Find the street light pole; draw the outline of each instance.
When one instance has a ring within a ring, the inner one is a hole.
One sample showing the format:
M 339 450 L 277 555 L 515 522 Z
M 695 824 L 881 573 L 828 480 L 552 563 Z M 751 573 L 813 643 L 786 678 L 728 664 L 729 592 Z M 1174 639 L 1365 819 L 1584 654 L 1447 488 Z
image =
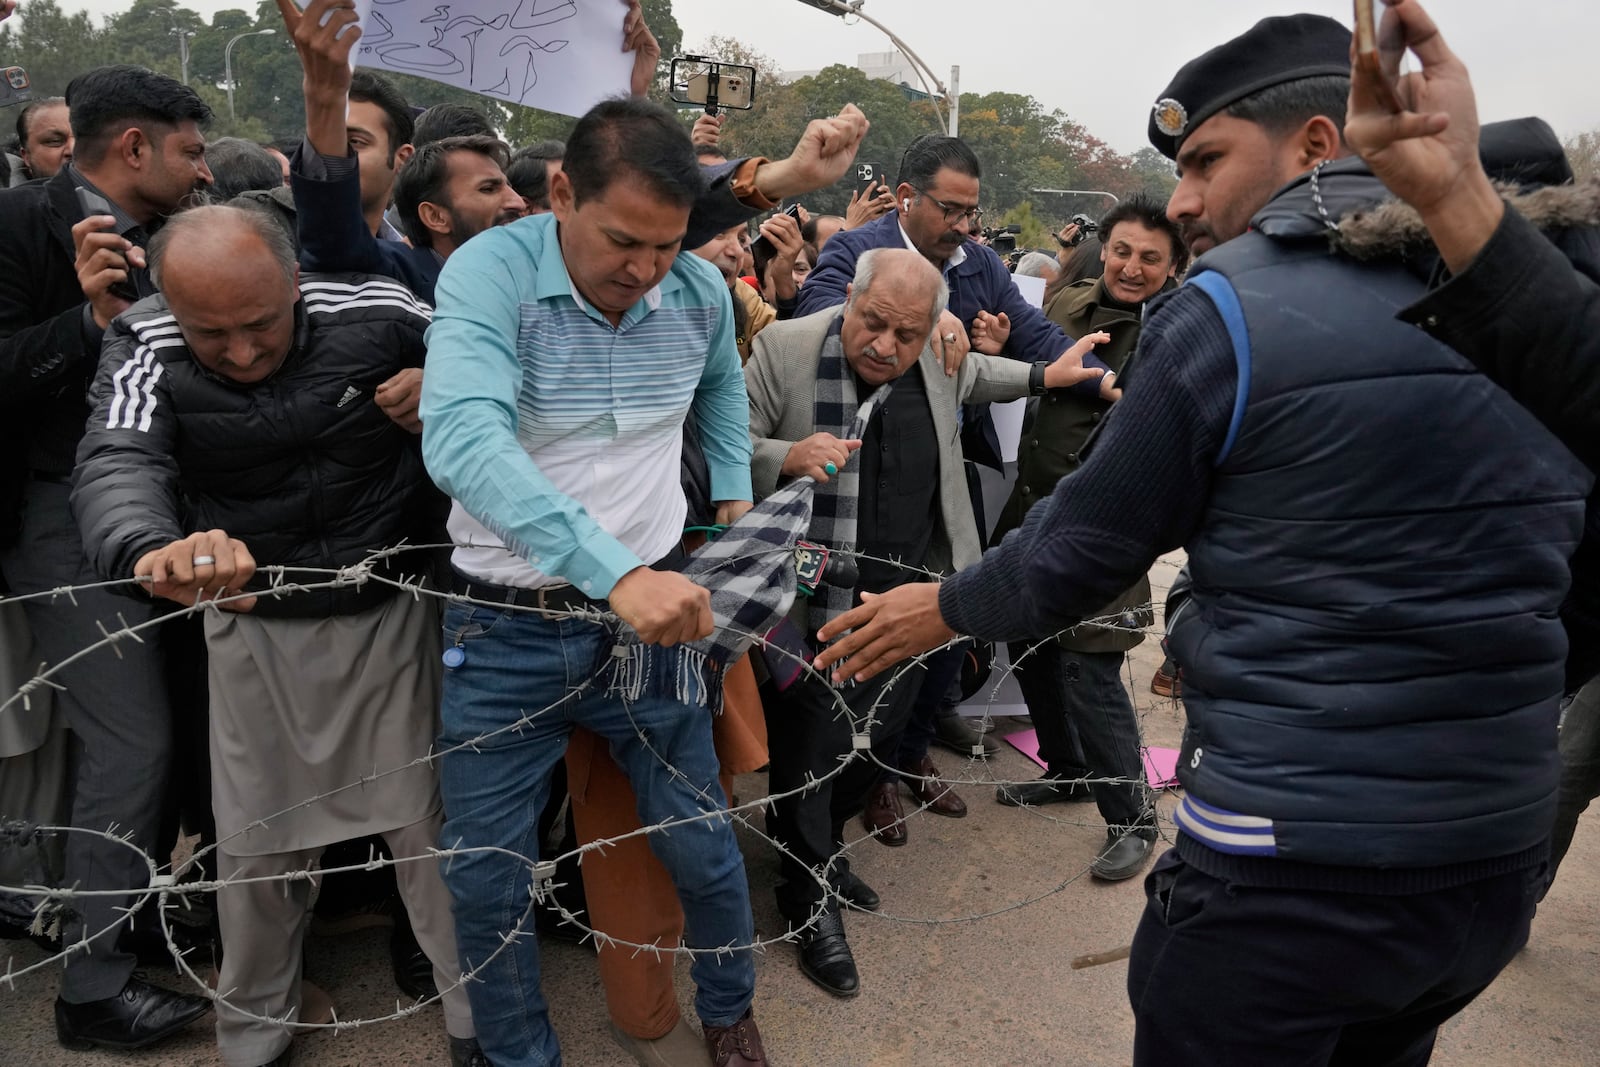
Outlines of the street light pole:
M 231 64 L 231 52 L 235 44 L 241 39 L 252 36 L 272 35 L 276 32 L 272 27 L 259 30 L 249 31 L 236 35 L 229 40 L 225 47 L 225 79 L 227 86 L 227 93 L 230 121 L 236 120 L 234 97 L 235 84 Z
M 170 33 L 178 39 L 180 61 L 181 81 L 186 85 L 188 80 L 189 50 L 189 39 L 196 35 L 196 31 L 174 28 Z
M 920 57 L 885 25 L 860 11 L 865 0 L 801 0 L 805 3 L 841 17 L 852 15 L 879 29 L 912 64 L 914 69 L 933 103 L 936 115 L 949 134 L 953 136 L 955 132 L 946 113 L 940 106 L 941 99 L 948 101 L 947 91 L 944 85 Z

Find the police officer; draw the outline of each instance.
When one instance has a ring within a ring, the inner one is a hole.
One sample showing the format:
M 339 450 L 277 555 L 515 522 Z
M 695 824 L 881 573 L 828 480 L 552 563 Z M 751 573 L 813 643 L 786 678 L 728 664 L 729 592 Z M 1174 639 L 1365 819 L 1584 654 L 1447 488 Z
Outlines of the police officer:
M 829 623 L 824 639 L 853 630 L 816 661 L 860 677 L 957 632 L 1003 640 L 1061 628 L 1097 608 L 1169 549 L 1187 549 L 1193 598 L 1167 625 L 1186 703 L 1177 845 L 1156 863 L 1129 965 L 1129 992 L 1137 1020 L 1134 1063 L 1426 1063 L 1439 1025 L 1472 1000 L 1524 944 L 1548 853 L 1558 774 L 1555 726 L 1566 650 L 1559 617 L 1591 477 L 1545 428 L 1456 353 L 1394 316 L 1420 296 L 1424 282 L 1398 257 L 1358 261 L 1341 249 L 1335 225 L 1384 198 L 1382 186 L 1342 144 L 1350 34 L 1331 19 L 1302 15 L 1269 19 L 1186 65 L 1156 99 L 1149 139 L 1178 164 L 1180 182 L 1167 211 L 1200 257 L 1184 286 L 1154 307 L 1141 333 L 1138 372 L 1083 465 L 983 562 L 936 587 L 905 586 Z

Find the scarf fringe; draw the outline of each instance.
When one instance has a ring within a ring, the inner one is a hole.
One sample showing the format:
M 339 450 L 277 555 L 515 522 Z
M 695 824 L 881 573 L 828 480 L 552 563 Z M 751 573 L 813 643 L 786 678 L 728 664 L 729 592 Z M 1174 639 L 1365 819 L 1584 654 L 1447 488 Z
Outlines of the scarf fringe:
M 714 716 L 723 713 L 724 691 L 721 665 L 705 653 L 687 646 L 665 648 L 635 643 L 615 645 L 606 672 L 606 695 L 628 701 L 637 701 L 648 696 L 670 699 L 679 703 L 704 707 Z

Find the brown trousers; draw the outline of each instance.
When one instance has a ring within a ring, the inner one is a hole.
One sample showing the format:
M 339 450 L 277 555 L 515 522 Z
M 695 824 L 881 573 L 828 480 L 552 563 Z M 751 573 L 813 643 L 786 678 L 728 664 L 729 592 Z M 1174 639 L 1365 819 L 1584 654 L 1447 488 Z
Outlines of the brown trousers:
M 581 867 L 590 918 L 594 928 L 624 942 L 677 947 L 684 928 L 683 914 L 670 878 L 642 835 L 585 855 Z M 611 1019 L 619 1029 L 636 1038 L 653 1039 L 667 1035 L 681 1019 L 673 981 L 674 954 L 640 952 L 610 945 L 599 950 L 598 963 Z M 602 739 L 587 730 L 574 729 L 566 753 L 572 809 L 578 838 L 583 843 L 617 837 L 641 828 L 633 790 Z M 713 719 L 713 740 L 721 766 L 721 784 L 726 796 L 731 796 L 733 776 L 758 769 L 768 761 L 766 727 L 754 672 L 746 655 L 730 667 L 724 678 L 725 704 L 723 714 Z

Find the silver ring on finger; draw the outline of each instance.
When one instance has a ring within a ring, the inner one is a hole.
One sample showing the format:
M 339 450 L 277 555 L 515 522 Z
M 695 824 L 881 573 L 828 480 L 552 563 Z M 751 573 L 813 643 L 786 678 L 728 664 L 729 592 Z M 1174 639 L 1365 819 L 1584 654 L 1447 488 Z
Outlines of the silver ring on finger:
M 215 557 L 208 555 L 200 555 L 194 557 L 192 562 L 194 566 L 214 566 L 216 562 Z

